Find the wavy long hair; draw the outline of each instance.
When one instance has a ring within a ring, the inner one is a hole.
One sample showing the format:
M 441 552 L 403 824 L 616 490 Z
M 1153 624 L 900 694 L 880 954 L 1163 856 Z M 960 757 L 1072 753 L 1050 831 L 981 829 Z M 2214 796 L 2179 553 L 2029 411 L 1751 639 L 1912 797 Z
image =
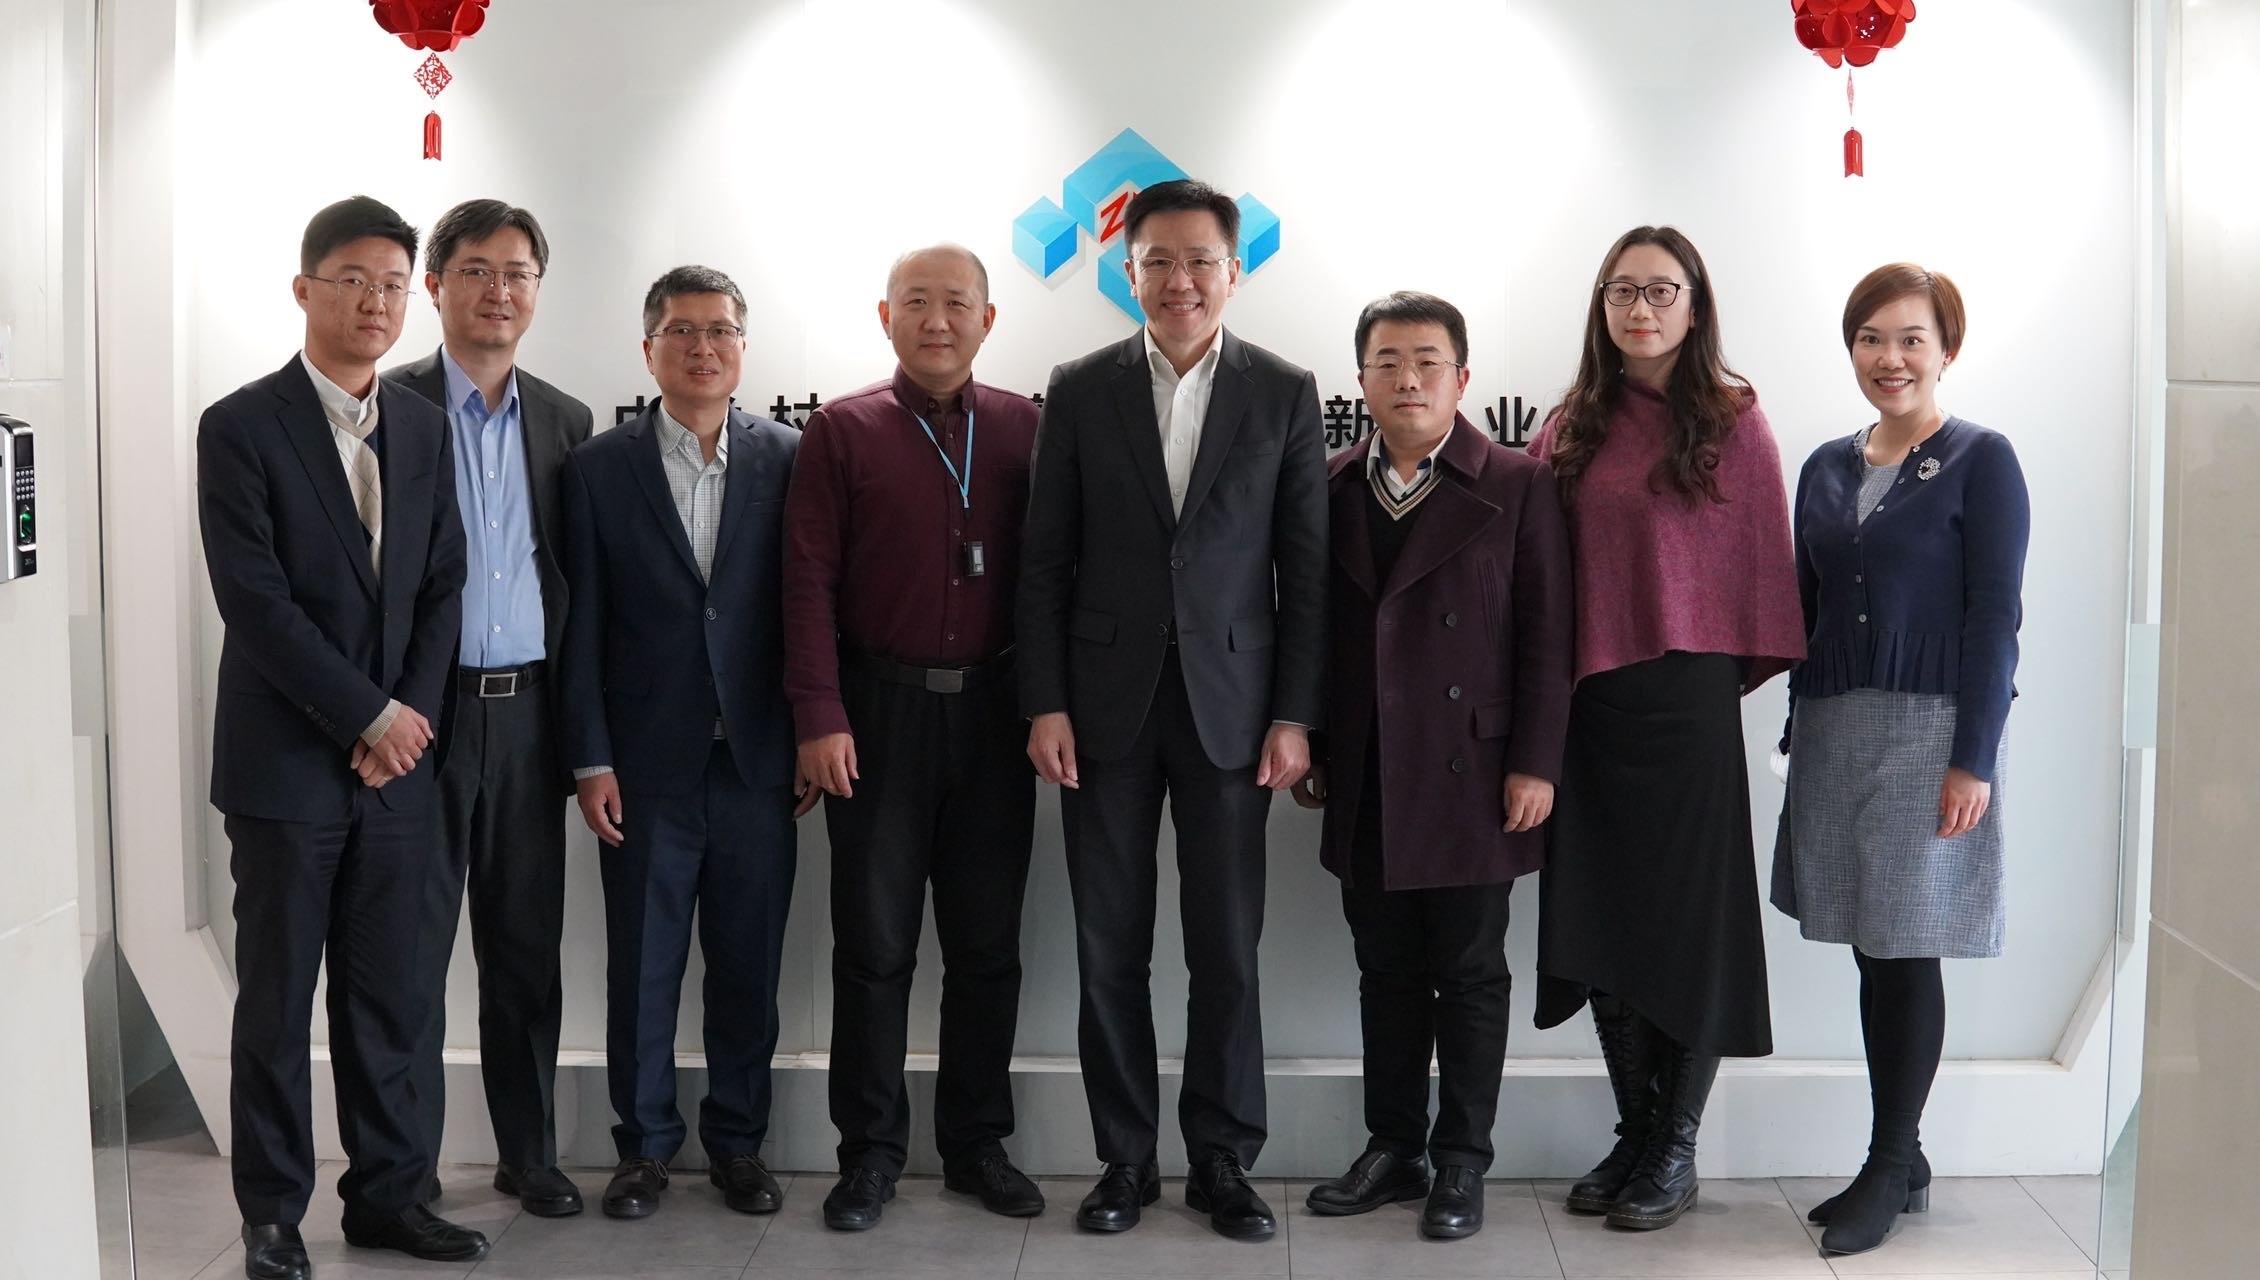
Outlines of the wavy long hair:
M 1609 420 L 1623 397 L 1626 378 L 1623 355 L 1610 334 L 1601 288 L 1624 253 L 1634 246 L 1653 245 L 1672 255 L 1687 273 L 1689 284 L 1680 303 L 1693 308 L 1690 327 L 1668 379 L 1664 393 L 1672 423 L 1671 449 L 1649 475 L 1650 492 L 1677 491 L 1691 507 L 1704 500 L 1723 505 L 1727 500 L 1715 477 L 1722 444 L 1755 394 L 1750 382 L 1725 364 L 1714 290 L 1700 254 L 1685 235 L 1671 226 L 1639 226 L 1621 235 L 1601 261 L 1590 296 L 1583 349 L 1575 379 L 1550 415 L 1553 431 L 1550 460 L 1566 503 L 1574 503 L 1580 477 L 1607 439 Z

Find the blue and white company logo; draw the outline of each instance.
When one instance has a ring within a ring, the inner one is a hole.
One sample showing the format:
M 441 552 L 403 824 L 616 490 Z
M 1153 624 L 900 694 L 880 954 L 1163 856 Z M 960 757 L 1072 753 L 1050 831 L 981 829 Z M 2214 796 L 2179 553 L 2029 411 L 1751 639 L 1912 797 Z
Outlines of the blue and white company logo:
M 1187 178 L 1186 172 L 1127 127 L 1064 178 L 1061 204 L 1040 197 L 1013 223 L 1013 251 L 1021 263 L 1047 281 L 1079 257 L 1084 234 L 1103 249 L 1121 238 L 1125 206 L 1138 189 L 1160 182 Z M 1280 248 L 1280 219 L 1264 203 L 1245 193 L 1236 200 L 1242 217 L 1237 252 L 1244 274 L 1258 271 Z M 1132 320 L 1144 319 L 1126 274 L 1116 266 L 1122 255 L 1119 251 L 1096 272 L 1098 290 Z

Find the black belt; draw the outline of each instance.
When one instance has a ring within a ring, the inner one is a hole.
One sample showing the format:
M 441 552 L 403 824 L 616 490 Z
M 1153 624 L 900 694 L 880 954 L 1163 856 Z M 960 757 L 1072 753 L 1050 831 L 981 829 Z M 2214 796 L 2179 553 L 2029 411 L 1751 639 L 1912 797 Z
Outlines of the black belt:
M 508 698 L 541 684 L 545 663 L 538 660 L 519 667 L 487 669 L 459 667 L 457 673 L 458 686 L 463 693 L 482 698 Z
M 855 651 L 845 651 L 842 656 L 843 664 L 860 674 L 894 683 L 937 693 L 956 693 L 972 691 L 1008 675 L 1012 666 L 1013 651 L 1009 648 L 985 662 L 964 667 L 931 668 L 902 663 L 887 658 Z

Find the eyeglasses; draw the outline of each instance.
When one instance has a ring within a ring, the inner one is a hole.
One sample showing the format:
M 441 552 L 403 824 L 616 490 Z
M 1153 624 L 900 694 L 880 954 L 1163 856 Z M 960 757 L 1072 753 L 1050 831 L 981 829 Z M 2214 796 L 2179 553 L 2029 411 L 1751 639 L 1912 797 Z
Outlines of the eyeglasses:
M 1464 367 L 1457 362 L 1431 358 L 1422 358 L 1408 362 L 1417 378 L 1424 383 L 1432 382 L 1447 376 L 1448 372 Z M 1394 380 L 1407 366 L 1407 362 L 1391 357 L 1385 357 L 1360 364 L 1361 371 L 1376 374 L 1385 379 Z
M 389 307 L 399 304 L 415 294 L 407 286 L 396 283 L 373 283 L 356 276 L 332 279 L 308 274 L 305 278 L 325 283 L 349 292 L 358 290 L 379 298 Z
M 1627 282 L 1614 281 L 1603 284 L 1599 289 L 1608 306 L 1629 307 L 1636 296 L 1644 296 L 1651 307 L 1660 308 L 1672 307 L 1682 289 L 1689 287 L 1676 282 L 1661 281 L 1639 286 Z
M 538 286 L 542 278 L 540 273 L 521 270 L 496 270 L 475 266 L 462 268 L 445 268 L 442 273 L 459 275 L 474 288 L 483 292 L 499 281 L 509 293 L 524 296 L 532 293 Z
M 683 350 L 695 349 L 703 339 L 718 347 L 745 338 L 745 330 L 735 325 L 696 326 L 684 323 L 669 325 L 647 334 L 646 338 L 659 339 L 676 348 Z
M 1192 257 L 1180 259 L 1154 255 L 1136 259 L 1134 264 L 1137 271 L 1142 276 L 1166 278 L 1182 267 L 1187 275 L 1195 279 L 1206 279 L 1224 272 L 1235 259 L 1228 257 Z

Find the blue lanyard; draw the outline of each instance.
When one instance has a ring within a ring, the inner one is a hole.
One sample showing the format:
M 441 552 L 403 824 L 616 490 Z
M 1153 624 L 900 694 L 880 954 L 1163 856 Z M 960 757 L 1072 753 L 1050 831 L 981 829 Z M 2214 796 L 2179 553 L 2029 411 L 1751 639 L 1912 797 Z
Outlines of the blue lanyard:
M 955 482 L 960 492 L 962 509 L 969 510 L 970 480 L 974 441 L 975 416 L 970 406 L 967 411 L 967 440 L 965 450 L 965 463 L 963 473 L 948 457 L 924 416 L 913 415 L 940 458 L 951 479 Z

